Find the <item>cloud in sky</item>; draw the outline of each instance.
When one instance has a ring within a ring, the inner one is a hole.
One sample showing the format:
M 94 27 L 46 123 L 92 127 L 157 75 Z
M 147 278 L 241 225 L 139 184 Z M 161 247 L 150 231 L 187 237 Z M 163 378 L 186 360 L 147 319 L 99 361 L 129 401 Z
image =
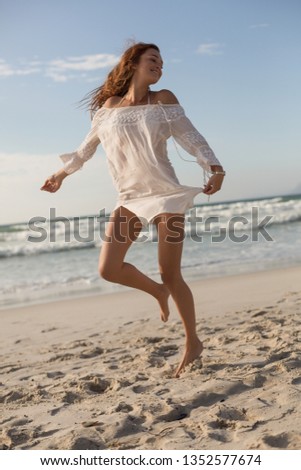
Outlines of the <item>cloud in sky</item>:
M 27 75 L 37 73 L 41 71 L 40 67 L 38 67 L 36 62 L 28 62 L 27 64 L 23 64 L 21 63 L 17 66 L 13 66 L 9 64 L 4 60 L 0 58 L 0 77 L 7 77 L 19 75 Z
M 3 59 L 0 59 L 0 78 L 5 78 L 15 76 L 35 74 L 40 74 L 50 78 L 55 81 L 62 82 L 80 77 L 87 77 L 89 73 L 101 69 L 114 66 L 120 58 L 112 54 L 94 54 L 75 57 L 71 57 L 64 59 L 57 59 L 44 62 L 37 60 L 25 61 L 23 60 L 14 65 L 10 64 Z
M 197 51 L 198 54 L 203 55 L 211 56 L 218 55 L 222 55 L 223 53 L 223 44 L 210 42 L 206 42 L 208 43 L 203 43 L 198 46 Z
M 50 61 L 47 65 L 45 74 L 51 78 L 56 81 L 67 81 L 70 77 L 74 77 L 76 73 L 81 73 L 81 74 L 109 67 L 113 67 L 118 62 L 118 57 L 112 54 L 95 54 L 93 55 L 89 55 L 77 57 L 70 57 L 66 59 L 59 59 Z M 67 74 L 72 71 L 72 76 Z

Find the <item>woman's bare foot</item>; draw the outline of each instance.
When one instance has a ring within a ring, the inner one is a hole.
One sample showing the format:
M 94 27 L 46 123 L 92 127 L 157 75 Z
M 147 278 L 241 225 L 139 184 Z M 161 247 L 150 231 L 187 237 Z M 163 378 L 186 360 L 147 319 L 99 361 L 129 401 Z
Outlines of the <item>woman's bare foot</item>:
M 197 337 L 196 339 L 193 343 L 189 343 L 186 347 L 186 349 L 182 360 L 175 372 L 175 377 L 178 378 L 183 370 L 184 372 L 185 367 L 191 363 L 200 356 L 204 348 L 202 343 Z
M 157 298 L 158 301 L 161 309 L 161 319 L 163 322 L 167 322 L 170 312 L 169 313 L 168 300 L 169 295 L 170 297 L 170 292 L 166 285 L 161 283 L 160 288 L 160 292 Z

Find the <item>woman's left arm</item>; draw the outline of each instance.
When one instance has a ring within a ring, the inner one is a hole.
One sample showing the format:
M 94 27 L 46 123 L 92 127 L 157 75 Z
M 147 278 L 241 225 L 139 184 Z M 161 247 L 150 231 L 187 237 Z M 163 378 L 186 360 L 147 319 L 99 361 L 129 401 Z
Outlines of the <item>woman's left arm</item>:
M 182 107 L 180 107 L 180 116 L 176 117 L 171 123 L 172 135 L 182 148 L 196 158 L 197 163 L 203 168 L 205 175 L 209 178 L 204 187 L 203 192 L 208 195 L 214 194 L 216 192 L 221 188 L 225 174 L 225 172 L 220 162 L 206 140 L 194 126 L 186 116 Z
M 164 90 L 165 94 L 164 98 L 165 104 L 174 104 L 178 106 L 173 109 L 168 107 L 164 110 L 167 114 L 167 120 L 169 121 L 171 134 L 183 149 L 196 158 L 196 162 L 201 166 L 209 178 L 209 179 L 205 185 L 203 192 L 208 195 L 213 194 L 221 188 L 225 173 L 221 164 L 206 140 L 194 126 L 187 117 L 183 108 L 179 103 L 175 95 L 167 90 Z

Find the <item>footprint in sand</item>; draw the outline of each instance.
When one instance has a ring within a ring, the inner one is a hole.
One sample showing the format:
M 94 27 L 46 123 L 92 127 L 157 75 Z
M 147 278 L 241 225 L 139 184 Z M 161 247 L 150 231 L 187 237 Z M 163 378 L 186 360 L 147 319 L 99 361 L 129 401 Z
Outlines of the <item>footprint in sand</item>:
M 83 398 L 80 394 L 70 391 L 66 391 L 62 393 L 61 400 L 64 404 L 68 404 L 68 405 L 81 402 Z M 63 407 L 59 408 L 62 409 L 62 408 Z
M 285 365 L 288 370 L 296 369 L 301 368 L 301 357 L 295 353 L 293 353 L 291 358 L 289 358 L 286 362 L 285 360 Z
M 155 395 L 156 395 L 160 396 L 170 392 L 170 389 L 166 388 L 162 388 L 164 389 L 161 389 L 156 392 L 155 391 Z
M 120 360 L 120 364 L 126 364 L 130 362 L 132 363 L 134 361 L 134 357 L 130 354 L 124 354 Z
M 82 359 L 87 359 L 96 357 L 103 354 L 104 352 L 104 350 L 102 348 L 98 347 L 94 347 L 94 348 L 82 351 L 79 356 Z
M 59 371 L 54 371 L 50 372 L 47 372 L 46 374 L 47 378 L 51 378 L 55 379 L 64 377 L 66 375 L 63 372 Z
M 297 432 L 284 432 L 278 434 L 272 435 L 272 434 L 264 436 L 263 438 L 263 442 L 268 445 L 272 448 L 284 449 L 293 450 L 300 450 L 301 446 L 301 437 L 299 433 Z
M 112 379 L 111 382 L 110 390 L 113 392 L 119 391 L 124 388 L 131 387 L 129 386 L 133 385 L 133 381 L 130 381 L 126 379 Z
M 258 351 L 260 351 L 267 352 L 271 350 L 271 347 L 269 346 L 259 346 L 257 347 Z
M 49 328 L 41 330 L 41 333 L 46 333 L 55 331 L 59 328 L 55 327 L 49 327 Z
M 36 387 L 29 391 L 22 389 L 16 390 L 9 392 L 1 397 L 0 398 L 0 403 L 13 403 L 13 402 L 25 404 L 30 402 L 37 403 L 41 401 L 44 398 L 48 397 L 48 393 L 42 388 Z
M 228 363 L 209 362 L 210 360 L 210 358 L 208 358 L 206 362 L 206 364 L 203 369 L 205 375 L 210 373 L 213 372 L 222 370 L 230 366 L 229 365 Z
M 32 439 L 32 437 L 30 433 L 27 429 L 17 426 L 15 427 L 11 427 L 8 429 L 4 429 L 2 433 L 2 441 L 1 445 L 3 449 L 7 449 L 12 450 L 16 448 L 17 447 L 22 446 Z
M 223 401 L 227 398 L 227 393 L 223 394 L 221 394 L 213 392 L 202 392 L 202 393 L 196 396 L 193 400 L 191 404 L 191 408 L 195 409 L 201 406 L 204 407 L 209 407 L 213 405 L 218 402 Z
M 227 420 L 218 418 L 217 419 L 208 423 L 208 426 L 212 428 L 213 429 L 225 429 L 236 430 L 237 426 L 237 423 L 234 421 Z
M 267 362 L 270 363 L 276 362 L 280 361 L 284 359 L 286 359 L 293 353 L 290 351 L 283 351 L 283 352 L 272 354 L 269 357 Z
M 59 431 L 58 427 L 57 429 L 53 429 L 46 431 L 44 431 L 42 426 L 37 426 L 32 433 L 32 437 L 36 439 L 36 438 L 40 439 L 42 438 L 51 436 L 58 432 Z
M 301 385 L 301 377 L 298 377 L 294 379 L 291 381 L 291 384 L 296 385 Z
M 210 432 L 208 433 L 208 437 L 218 442 L 224 443 L 224 444 L 228 443 L 232 441 L 232 436 L 230 436 L 228 431 L 224 430 L 220 430 L 222 431 Z
M 172 409 L 165 414 L 158 416 L 154 421 L 154 423 L 162 422 L 162 421 L 166 422 L 170 422 L 179 421 L 189 416 L 190 412 L 190 411 L 187 407 L 180 405 L 174 405 Z
M 18 364 L 7 364 L 5 365 L 0 366 L 0 369 L 2 374 L 6 374 L 14 372 L 19 370 L 25 367 Z
M 177 354 L 179 349 L 177 345 L 171 344 L 167 345 L 162 345 L 158 347 L 155 346 L 152 351 L 151 351 L 147 360 L 150 364 L 151 366 L 156 367 L 164 367 L 166 364 L 166 358 L 167 358 L 176 354 Z
M 135 385 L 137 386 L 133 386 L 132 389 L 134 393 L 139 394 L 144 393 L 154 388 L 152 387 L 154 386 L 148 385 L 144 386 L 140 385 Z
M 58 354 L 54 356 L 53 356 L 46 362 L 54 362 L 58 361 L 61 362 L 70 360 L 74 358 L 74 354 L 66 353 L 62 353 L 64 354 Z
M 148 381 L 149 379 L 150 378 L 143 373 L 139 372 L 138 373 L 135 378 L 136 381 Z
M 217 414 L 217 416 L 221 419 L 223 419 L 233 421 L 246 421 L 247 417 L 247 410 L 244 408 L 240 409 L 233 407 L 229 407 L 225 405 L 220 405 L 220 408 Z
M 110 435 L 110 438 L 117 439 L 123 437 L 127 437 L 134 434 L 143 433 L 148 430 L 143 426 L 145 421 L 144 417 L 132 415 L 129 414 L 123 418 L 120 423 L 118 422 L 115 426 L 113 425 L 111 429 L 107 429 Z
M 133 407 L 129 404 L 125 402 L 120 402 L 115 409 L 115 412 L 121 412 L 128 413 L 132 411 L 133 411 Z
M 138 344 L 148 345 L 151 344 L 156 344 L 163 341 L 164 339 L 164 337 L 140 337 L 142 338 L 138 338 L 136 342 Z
M 83 428 L 85 429 L 75 430 L 70 432 L 70 429 L 65 435 L 61 435 L 53 440 L 50 440 L 46 448 L 47 449 L 55 449 L 62 450 L 66 449 L 73 450 L 103 450 L 107 448 L 100 436 L 100 433 L 94 428 Z M 45 446 L 42 447 L 45 449 Z
M 264 375 L 258 374 L 252 374 L 251 376 L 247 377 L 244 378 L 244 383 L 251 388 L 262 388 L 267 381 L 267 379 Z
M 65 349 L 75 349 L 81 347 L 89 347 L 94 345 L 94 343 L 90 341 L 88 341 L 84 339 L 80 339 L 78 340 L 74 340 L 70 342 L 65 345 Z
M 163 359 L 177 354 L 179 349 L 179 347 L 175 345 L 164 345 L 166 346 L 154 347 L 150 352 L 150 356 L 151 358 L 156 357 Z
M 48 413 L 52 416 L 54 416 L 64 409 L 70 404 L 68 403 L 64 403 L 63 405 L 56 408 L 54 408 L 48 411 Z
M 156 348 L 155 353 L 161 356 L 165 357 L 169 357 L 174 355 L 178 353 L 179 347 L 175 344 L 168 344 L 166 345 L 162 345 Z
M 27 418 L 22 418 L 14 420 L 10 423 L 10 427 L 16 427 L 23 426 L 27 424 L 29 424 L 34 420 Z
M 286 433 L 279 433 L 281 434 L 273 435 L 267 435 L 263 437 L 263 442 L 269 446 L 273 448 L 278 448 L 285 449 L 288 447 L 289 441 L 289 435 Z
M 254 318 L 262 316 L 268 313 L 268 311 L 263 309 L 259 310 L 250 316 Z
M 7 418 L 2 420 L 1 422 L 0 420 L 0 425 L 6 424 L 7 423 L 11 423 L 14 419 L 18 419 L 18 417 L 16 416 L 11 416 Z
M 95 394 L 103 394 L 111 385 L 111 381 L 104 379 L 101 377 L 97 375 L 93 376 L 90 375 L 83 377 L 80 379 L 80 383 L 79 388 L 88 392 L 91 392 Z

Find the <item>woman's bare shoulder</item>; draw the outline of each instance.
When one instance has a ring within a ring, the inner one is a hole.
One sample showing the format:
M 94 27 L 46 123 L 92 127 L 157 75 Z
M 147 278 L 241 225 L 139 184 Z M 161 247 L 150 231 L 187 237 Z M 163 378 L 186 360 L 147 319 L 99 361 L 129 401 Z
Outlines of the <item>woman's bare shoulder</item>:
M 114 107 L 120 102 L 121 98 L 120 96 L 110 96 L 105 102 L 103 106 L 103 107 L 108 108 L 112 108 Z
M 166 89 L 159 90 L 161 91 L 156 92 L 156 101 L 160 101 L 164 104 L 179 104 L 179 102 L 176 96 L 171 91 Z

